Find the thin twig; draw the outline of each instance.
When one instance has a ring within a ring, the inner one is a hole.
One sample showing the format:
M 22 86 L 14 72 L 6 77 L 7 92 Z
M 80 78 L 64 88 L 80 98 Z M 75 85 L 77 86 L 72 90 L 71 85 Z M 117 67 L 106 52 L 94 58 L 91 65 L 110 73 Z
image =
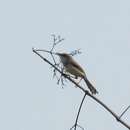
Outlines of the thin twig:
M 39 56 L 40 56 L 40 58 L 53 67 L 67 79 L 73 83 L 81 90 L 87 95 L 93 99 L 98 103 L 109 112 L 112 116 L 116 118 L 117 121 L 130 130 L 130 125 L 129 125 L 124 121 L 119 117 L 121 116 L 119 116 L 114 112 L 105 104 L 99 99 L 91 94 L 86 90 L 83 88 L 68 76 L 65 74 L 61 72 L 63 71 L 60 70 L 48 60 L 41 55 L 35 50 L 33 48 L 33 52 Z
M 67 75 L 64 73 L 53 64 L 48 60 L 45 58 L 40 54 L 36 51 L 34 51 L 36 50 L 32 48 L 33 52 L 39 56 L 40 58 L 53 67 L 60 73 L 63 75 L 61 76 L 63 76 L 74 84 L 78 87 L 83 91 L 87 93 L 90 93 L 88 91 L 83 88 L 73 80 Z
M 130 130 L 130 125 L 129 125 L 124 121 L 121 119 L 120 120 L 120 116 L 119 116 L 114 112 L 105 104 L 100 100 L 89 93 L 86 94 L 89 96 L 102 106 L 114 117 L 115 117 L 115 119 L 123 125 Z
M 85 93 L 82 99 L 78 112 L 75 122 L 74 126 L 74 130 L 76 130 L 78 124 L 78 120 L 81 109 L 86 96 L 86 93 Z
M 82 129 L 83 130 L 84 130 L 84 128 L 77 124 L 76 128 L 77 127 L 78 127 Z M 74 126 L 73 126 L 69 129 L 71 130 L 76 127 Z
M 56 45 L 60 43 L 64 40 L 66 39 L 62 38 L 61 37 L 60 35 L 56 37 L 57 36 L 53 34 L 51 35 L 53 38 L 53 45 L 51 49 L 51 53 L 53 51 Z
M 119 117 L 120 118 L 123 116 L 130 107 L 130 104 L 122 113 Z
M 78 49 L 76 50 L 75 50 L 70 53 L 68 53 L 72 56 L 74 56 L 78 54 L 81 54 L 83 52 L 79 51 L 82 49 Z
M 42 49 L 35 49 L 35 51 L 39 51 L 46 52 L 51 54 L 55 54 L 53 55 L 57 54 L 55 53 L 54 52 Z M 34 49 L 33 48 L 33 50 L 34 50 Z

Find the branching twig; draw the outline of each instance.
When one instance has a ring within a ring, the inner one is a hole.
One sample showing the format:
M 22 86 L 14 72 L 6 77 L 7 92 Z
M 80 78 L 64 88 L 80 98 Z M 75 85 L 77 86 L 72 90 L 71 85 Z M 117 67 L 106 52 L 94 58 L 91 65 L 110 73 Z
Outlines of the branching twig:
M 73 51 L 69 54 L 72 56 L 83 53 L 80 51 L 82 49 L 78 49 Z
M 42 49 L 35 49 L 35 51 L 39 51 L 46 52 L 52 54 L 56 54 L 54 52 Z
M 86 93 L 85 93 L 81 102 L 78 112 L 75 122 L 75 123 L 71 129 L 69 130 L 72 130 L 74 127 L 74 130 L 76 130 L 77 126 L 81 128 L 82 130 L 83 128 L 82 127 L 78 125 L 78 120 L 81 109 L 86 96 Z
M 34 49 L 32 47 L 33 52 L 36 54 L 43 60 L 54 68 L 61 74 L 63 75 L 61 76 L 63 76 L 74 84 L 78 87 L 83 91 L 87 93 L 90 93 L 88 91 L 83 88 L 73 80 L 67 75 L 64 73 L 59 69 L 52 63 L 48 60 L 45 58 Z
M 57 64 L 55 60 L 54 55 L 57 55 L 55 54 L 57 53 L 53 52 L 55 48 L 56 45 L 60 43 L 65 39 L 60 37 L 62 36 L 58 35 L 60 36 L 57 36 L 53 34 L 54 35 L 50 35 L 53 37 L 53 44 L 50 50 L 50 51 L 42 49 L 35 49 L 36 52 L 40 51 L 45 52 L 50 54 L 54 62 L 54 65 L 58 67 L 59 67 L 60 63 Z M 53 74 L 53 78 L 56 77 L 58 81 L 57 84 L 59 84 L 61 80 L 61 84 L 64 85 L 64 81 L 63 83 L 64 80 L 61 74 L 60 78 L 58 78 L 57 74 L 56 76 L 56 71 L 54 67 L 52 68 L 54 68 L 53 72 L 54 72 Z M 33 48 L 33 50 L 34 50 L 34 49 Z M 62 88 L 63 88 L 63 87 L 62 86 Z
M 53 37 L 53 45 L 51 49 L 51 52 L 54 50 L 55 46 L 64 40 L 64 38 L 60 38 L 62 37 L 60 35 L 56 37 L 56 35 L 52 34 L 54 35 L 50 35 Z
M 130 107 L 130 104 L 122 113 L 119 117 L 120 118 L 125 114 Z
M 124 121 L 119 117 L 121 116 L 119 116 L 114 112 L 105 104 L 99 99 L 91 94 L 80 85 L 78 84 L 67 75 L 65 74 L 60 70 L 53 64 L 48 60 L 41 55 L 35 50 L 33 48 L 33 52 L 39 56 L 40 56 L 40 58 L 50 65 L 56 70 L 60 73 L 63 75 L 61 76 L 63 76 L 74 84 L 87 95 L 97 102 L 98 103 L 109 112 L 112 116 L 116 118 L 117 121 L 130 130 L 130 125 L 129 125 Z
M 121 119 L 120 120 L 120 116 L 119 116 L 114 112 L 105 104 L 100 100 L 89 93 L 87 95 L 89 96 L 102 106 L 114 117 L 115 117 L 115 119 L 123 125 L 130 130 L 130 125 L 129 125 L 124 121 Z

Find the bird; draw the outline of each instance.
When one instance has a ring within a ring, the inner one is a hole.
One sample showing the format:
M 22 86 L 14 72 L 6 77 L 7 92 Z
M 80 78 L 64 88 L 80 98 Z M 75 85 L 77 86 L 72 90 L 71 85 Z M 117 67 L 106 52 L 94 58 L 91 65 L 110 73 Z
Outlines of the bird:
M 84 79 L 85 82 L 89 89 L 92 94 L 97 94 L 98 92 L 94 86 L 92 85 L 88 79 L 84 70 L 75 60 L 70 54 L 66 53 L 56 53 L 56 56 L 57 54 L 60 58 L 61 62 L 63 65 L 65 69 L 65 71 L 76 77 L 82 77 L 80 78 Z

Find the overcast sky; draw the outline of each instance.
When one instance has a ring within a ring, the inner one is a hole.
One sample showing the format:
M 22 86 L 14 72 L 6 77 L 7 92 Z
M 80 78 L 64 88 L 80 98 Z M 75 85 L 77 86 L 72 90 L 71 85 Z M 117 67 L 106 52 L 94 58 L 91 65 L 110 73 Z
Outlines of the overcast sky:
M 45 63 L 31 51 L 32 47 L 44 49 L 50 49 L 52 44 L 51 34 L 61 35 L 65 40 L 57 47 L 56 51 L 64 51 L 69 52 L 73 50 L 81 48 L 83 54 L 75 56 L 75 58 L 84 68 L 89 80 L 92 82 L 99 92 L 97 96 L 99 98 L 109 106 L 115 112 L 120 115 L 125 108 L 130 104 L 130 0 L 52 0 L 1 0 L 0 4 L 0 80 L 0 130 L 68 130 L 73 124 L 75 120 L 79 104 L 84 94 L 80 90 L 70 83 L 66 84 L 63 89 L 56 84 L 57 80 L 52 78 L 53 73 L 49 65 Z M 102 130 L 106 129 L 110 130 L 114 129 L 123 130 L 127 129 L 117 122 L 110 114 L 94 101 L 91 98 L 87 97 L 84 103 L 79 119 L 79 124 L 87 130 Z M 122 118 L 130 125 L 130 109 Z M 45 54 L 43 52 L 43 56 L 50 58 Z

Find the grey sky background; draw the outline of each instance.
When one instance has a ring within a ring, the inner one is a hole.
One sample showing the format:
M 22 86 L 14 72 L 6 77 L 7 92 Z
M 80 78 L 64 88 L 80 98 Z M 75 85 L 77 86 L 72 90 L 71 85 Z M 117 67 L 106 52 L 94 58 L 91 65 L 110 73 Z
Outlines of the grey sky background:
M 78 108 L 80 102 L 83 94 L 70 83 L 68 83 L 62 90 L 60 86 L 56 85 L 56 80 L 52 78 L 52 72 L 50 68 L 46 63 L 42 62 L 39 57 L 32 53 L 31 47 L 47 49 L 51 48 L 51 34 L 55 34 L 60 35 L 66 39 L 62 44 L 57 47 L 57 51 L 65 51 L 69 52 L 76 49 L 81 48 L 83 53 L 74 57 L 84 67 L 89 79 L 95 86 L 99 92 L 98 98 L 105 102 L 112 109 L 119 115 L 130 103 L 130 0 L 111 0 L 107 1 L 103 0 L 45 0 L 24 0 L 20 1 L 16 0 L 5 0 L 0 2 L 0 51 L 0 100 L 0 130 L 68 130 L 74 123 Z M 113 117 L 100 106 L 88 97 L 87 97 L 80 115 L 79 121 L 80 125 L 86 129 L 100 130 L 107 129 L 116 129 L 121 130 L 126 129 L 122 125 L 117 123 Z M 123 117 L 124 120 L 130 124 L 130 109 Z

